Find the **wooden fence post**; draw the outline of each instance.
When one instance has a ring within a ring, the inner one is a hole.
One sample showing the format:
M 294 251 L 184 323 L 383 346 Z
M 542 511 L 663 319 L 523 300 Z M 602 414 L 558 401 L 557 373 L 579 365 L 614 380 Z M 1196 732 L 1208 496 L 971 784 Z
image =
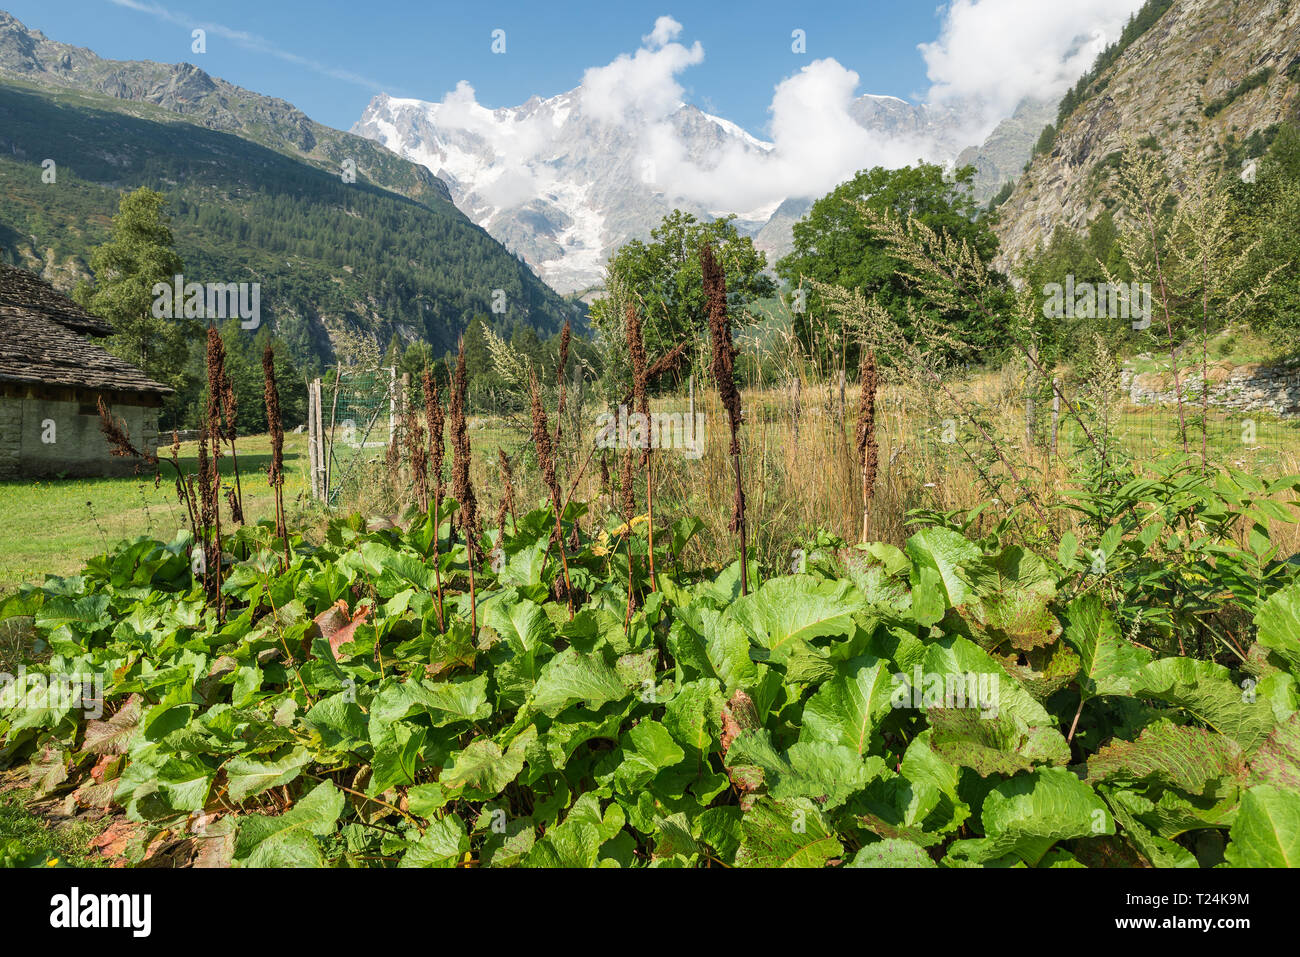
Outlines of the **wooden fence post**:
M 1051 439 L 1051 450 L 1053 458 L 1057 456 L 1059 430 L 1060 408 L 1060 379 L 1053 379 L 1053 388 L 1052 418 Z
M 318 466 L 320 455 L 320 438 L 317 427 L 318 418 L 317 411 L 317 385 L 319 380 L 314 380 L 308 383 L 308 416 L 309 488 L 312 500 L 319 500 Z
M 316 485 L 319 491 L 319 498 L 328 502 L 329 489 L 325 484 L 326 461 L 330 451 L 323 427 L 322 392 L 321 380 L 317 378 L 313 383 L 314 395 L 314 421 L 317 437 Z

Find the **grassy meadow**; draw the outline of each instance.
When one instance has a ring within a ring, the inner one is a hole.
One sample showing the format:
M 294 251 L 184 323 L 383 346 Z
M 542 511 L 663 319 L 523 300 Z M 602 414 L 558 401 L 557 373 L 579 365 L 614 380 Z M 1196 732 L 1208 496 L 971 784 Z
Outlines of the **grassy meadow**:
M 742 442 L 748 507 L 761 519 L 750 530 L 763 567 L 788 565 L 790 550 L 813 540 L 820 529 L 854 542 L 863 528 L 852 430 L 859 390 L 849 383 L 842 413 L 838 388 L 809 383 L 795 397 L 792 389 L 746 388 Z M 186 522 L 171 481 L 137 477 L 0 483 L 0 595 L 50 574 L 71 575 L 91 556 L 142 534 L 170 540 Z M 912 509 L 967 510 L 993 497 L 1008 505 L 1016 494 L 996 468 L 984 471 L 999 487 L 992 490 L 976 466 L 979 450 L 959 435 L 944 442 L 944 414 L 929 397 L 887 385 L 876 400 L 880 466 L 870 525 L 872 538 L 900 545 L 909 536 L 905 514 Z M 701 517 L 710 534 L 695 537 L 693 560 L 720 567 L 735 559 L 727 529 L 731 507 L 730 462 L 726 454 L 725 415 L 713 390 L 698 388 L 696 409 L 705 415 L 706 452 L 697 459 L 671 449 L 656 456 L 656 505 L 662 515 L 689 513 Z M 963 397 L 981 404 L 995 433 L 1015 445 L 1029 488 L 1044 501 L 1058 502 L 1071 482 L 1079 427 L 1062 414 L 1057 451 L 1024 447 L 1022 383 L 1005 370 L 973 377 L 961 386 Z M 504 486 L 496 450 L 503 449 L 509 458 L 520 512 L 546 499 L 525 417 L 470 416 L 475 483 L 485 526 L 492 527 Z M 1265 475 L 1300 473 L 1300 423 L 1256 414 L 1254 443 L 1243 442 L 1238 418 L 1211 412 L 1209 456 L 1213 463 Z M 609 490 L 602 490 L 600 452 L 593 453 L 598 409 L 588 406 L 580 417 L 566 417 L 561 470 L 576 502 L 589 503 L 588 520 L 596 527 L 618 522 Z M 382 450 L 372 450 L 353 472 L 334 511 L 391 516 L 410 502 L 407 478 L 389 475 Z M 1119 407 L 1116 411 L 1118 441 L 1138 464 L 1178 450 L 1178 416 L 1174 407 Z M 286 505 L 291 525 L 313 539 L 324 529 L 327 513 L 307 496 L 307 436 L 289 433 L 285 441 Z M 268 436 L 243 436 L 238 443 L 245 513 L 250 522 L 273 517 L 273 500 L 263 474 L 270 458 Z M 656 398 L 654 411 L 688 411 L 685 393 Z M 1300 532 L 1287 525 L 1277 529 L 1283 549 L 1300 550 Z M 194 471 L 198 444 L 185 443 L 181 450 L 182 467 Z M 228 454 L 220 463 L 228 482 L 234 468 Z M 1073 523 L 1069 513 L 1057 512 L 1061 532 Z M 1190 448 L 1200 452 L 1200 427 L 1192 430 Z M 619 462 L 611 449 L 605 461 L 614 476 Z

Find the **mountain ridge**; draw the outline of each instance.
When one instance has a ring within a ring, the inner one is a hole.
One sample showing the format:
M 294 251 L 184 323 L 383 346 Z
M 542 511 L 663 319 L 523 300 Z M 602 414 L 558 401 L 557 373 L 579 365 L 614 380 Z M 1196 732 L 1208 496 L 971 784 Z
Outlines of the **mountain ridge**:
M 351 131 L 425 166 L 447 184 L 458 207 L 529 264 L 559 292 L 573 292 L 600 284 L 607 256 L 630 239 L 644 239 L 665 214 L 676 207 L 705 218 L 735 213 L 739 232 L 753 237 L 772 263 L 792 247 L 792 226 L 818 196 L 781 197 L 750 210 L 716 209 L 673 193 L 658 181 L 640 158 L 641 141 L 634 127 L 637 117 L 616 124 L 585 115 L 580 88 L 548 97 L 533 96 L 520 106 L 490 109 L 448 97 L 442 103 L 380 94 L 373 98 Z M 896 97 L 866 94 L 853 99 L 848 112 L 852 120 L 870 132 L 911 143 L 931 161 L 951 162 L 965 145 L 959 134 L 966 121 L 958 106 L 915 105 Z M 730 121 L 681 102 L 666 120 L 689 161 L 703 170 L 712 169 L 725 149 L 753 155 L 770 151 L 774 146 Z M 509 189 L 512 177 L 537 186 L 516 199 Z
M 8 201 L 0 209 L 0 255 L 40 272 L 65 290 L 88 275 L 89 251 L 105 240 L 121 191 L 146 184 L 167 194 L 177 249 L 194 278 L 261 282 L 266 319 L 299 359 L 330 360 L 339 333 L 366 334 L 382 348 L 394 334 L 405 343 L 420 339 L 447 350 L 472 317 L 480 314 L 504 329 L 517 320 L 550 334 L 579 313 L 455 207 L 444 185 L 432 174 L 371 142 L 320 126 L 284 101 L 244 91 L 190 66 L 104 60 L 90 52 L 54 42 L 0 13 L 0 183 Z M 341 176 L 341 150 L 357 163 L 355 183 Z M 43 182 L 43 160 L 56 159 L 57 182 Z
M 1225 162 L 1247 160 L 1262 153 L 1265 133 L 1282 121 L 1300 117 L 1296 80 L 1300 75 L 1300 5 L 1286 0 L 1264 0 L 1247 8 L 1230 0 L 1177 0 L 1091 83 L 1065 119 L 1047 151 L 1033 157 L 1026 172 L 999 211 L 998 233 L 1003 247 L 997 266 L 1006 269 L 1049 238 L 1058 224 L 1080 230 L 1106 207 L 1104 181 L 1125 146 L 1143 144 L 1164 150 L 1172 169 L 1180 163 L 1179 152 L 1209 150 Z

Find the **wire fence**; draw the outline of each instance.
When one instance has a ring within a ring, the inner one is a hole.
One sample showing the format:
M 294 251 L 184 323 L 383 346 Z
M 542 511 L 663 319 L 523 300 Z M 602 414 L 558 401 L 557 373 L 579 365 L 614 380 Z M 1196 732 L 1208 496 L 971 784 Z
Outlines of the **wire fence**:
M 367 481 L 374 470 L 384 465 L 388 448 L 398 427 L 399 389 L 395 368 L 390 367 L 357 371 L 341 370 L 333 383 L 324 386 L 318 378 L 309 391 L 309 422 L 313 496 L 332 506 Z

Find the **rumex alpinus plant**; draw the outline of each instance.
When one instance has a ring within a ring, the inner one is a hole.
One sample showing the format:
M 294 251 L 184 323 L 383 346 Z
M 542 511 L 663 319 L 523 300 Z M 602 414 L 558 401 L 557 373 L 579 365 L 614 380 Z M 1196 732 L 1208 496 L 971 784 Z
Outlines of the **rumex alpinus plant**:
M 564 504 L 556 471 L 555 456 L 540 387 L 535 371 L 530 371 L 530 382 L 531 438 L 535 447 L 544 484 L 550 496 L 554 513 L 554 529 L 551 544 L 558 548 L 563 568 L 563 579 L 565 596 L 572 614 L 572 591 L 567 560 L 562 523 Z
M 466 541 L 470 588 L 472 628 L 477 632 L 477 619 L 474 568 L 478 556 L 479 538 L 477 504 L 470 474 L 471 454 L 466 415 L 467 395 L 467 377 L 463 335 L 458 342 L 458 357 L 453 381 L 450 411 L 453 459 L 452 476 L 452 494 L 458 505 L 457 516 Z
M 208 454 L 208 433 L 204 430 L 200 435 L 198 457 L 197 480 L 200 517 L 200 546 L 203 557 L 203 578 L 208 602 L 217 606 L 219 617 L 221 613 L 221 557 L 219 479 L 216 468 L 217 460 Z
M 429 509 L 428 470 L 428 460 L 424 444 L 424 432 L 419 423 L 415 411 L 409 407 L 404 414 L 404 429 L 416 503 L 421 512 L 427 513 Z
M 276 379 L 273 347 L 268 343 L 263 350 L 262 363 L 264 379 L 264 398 L 271 444 L 271 461 L 268 472 L 268 482 L 273 491 L 275 515 L 275 535 L 283 541 L 285 566 L 286 570 L 291 562 L 289 541 L 283 501 L 284 468 L 283 457 L 284 435 L 278 385 Z
M 875 411 L 878 380 L 874 352 L 864 346 L 861 351 L 860 379 L 861 391 L 859 410 L 856 425 L 856 444 L 861 473 L 863 514 L 862 529 L 862 543 L 869 542 L 871 507 L 878 465 L 878 448 L 875 430 Z
M 215 327 L 209 327 L 206 344 L 206 365 L 208 388 L 205 416 L 200 438 L 200 474 L 199 479 L 205 535 L 210 533 L 210 546 L 205 549 L 205 568 L 211 588 L 210 599 L 216 602 L 219 615 L 224 616 L 224 600 L 221 594 L 221 531 L 220 498 L 221 492 L 220 451 L 223 434 L 221 418 L 221 397 L 226 377 L 224 366 L 224 346 Z M 209 444 L 212 459 L 205 470 L 205 438 Z
M 440 628 L 445 628 L 442 587 L 440 574 L 439 545 L 442 500 L 445 493 L 444 469 L 445 449 L 444 429 L 445 417 L 440 395 L 430 367 L 426 365 L 421 376 L 432 473 L 432 494 L 433 534 L 432 538 L 438 619 Z
M 651 440 L 652 424 L 648 392 L 648 364 L 639 315 L 634 305 L 629 303 L 626 310 L 625 330 L 633 379 L 633 403 L 643 425 L 640 461 L 646 475 L 647 525 L 648 544 L 647 555 L 650 586 L 652 592 L 656 590 L 654 555 L 654 519 L 653 502 L 654 488 Z
M 244 521 L 242 505 L 242 493 L 235 442 L 237 434 L 236 424 L 237 402 L 232 382 L 226 367 L 226 352 L 223 340 L 214 326 L 209 326 L 207 332 L 208 403 L 207 414 L 213 448 L 214 461 L 220 459 L 220 442 L 227 441 L 231 450 L 234 487 L 227 494 L 233 521 L 242 525 Z
M 729 453 L 733 462 L 735 486 L 733 508 L 730 529 L 739 534 L 742 594 L 748 594 L 748 558 L 746 544 L 745 500 L 742 482 L 739 430 L 742 420 L 741 397 L 735 381 L 734 363 L 737 351 L 733 344 L 728 311 L 725 275 L 710 244 L 700 246 L 701 267 L 711 341 L 711 372 L 716 384 L 722 404 L 727 413 L 730 433 Z
M 518 528 L 516 511 L 513 468 L 508 457 L 503 449 L 498 448 L 498 466 L 501 474 L 503 485 L 500 510 L 497 523 L 503 534 L 504 532 L 504 516 L 509 513 L 513 529 L 517 534 Z
M 629 624 L 637 601 L 634 582 L 634 562 L 631 543 L 633 522 L 635 515 L 635 501 L 633 455 L 630 445 L 624 451 L 619 480 L 619 489 L 623 529 L 627 555 L 627 565 L 628 587 L 625 627 Z

